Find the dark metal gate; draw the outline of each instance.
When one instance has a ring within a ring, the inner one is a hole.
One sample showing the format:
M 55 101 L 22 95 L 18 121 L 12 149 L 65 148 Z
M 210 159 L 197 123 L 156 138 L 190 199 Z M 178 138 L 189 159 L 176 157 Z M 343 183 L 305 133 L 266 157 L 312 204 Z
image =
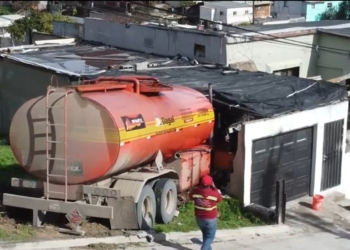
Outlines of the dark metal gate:
M 344 120 L 339 120 L 332 122 L 325 124 L 324 133 L 323 157 L 322 172 L 321 187 L 321 191 L 340 185 L 341 181 L 342 154 L 343 130 Z

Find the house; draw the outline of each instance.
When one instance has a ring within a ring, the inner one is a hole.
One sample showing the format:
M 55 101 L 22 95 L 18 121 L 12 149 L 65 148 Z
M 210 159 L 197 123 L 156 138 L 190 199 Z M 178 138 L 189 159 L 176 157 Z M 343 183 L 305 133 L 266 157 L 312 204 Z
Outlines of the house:
M 222 30 L 205 29 L 199 31 L 197 26 L 183 25 L 171 25 L 167 27 L 163 25 L 146 23 L 142 25 L 131 24 L 127 26 L 102 20 L 86 18 L 84 23 L 85 27 L 84 40 L 96 42 L 129 50 L 133 50 L 165 56 L 173 56 L 179 54 L 195 59 L 200 62 L 220 64 L 247 70 L 255 70 L 278 74 L 287 74 L 302 77 L 310 77 L 320 75 L 327 81 L 331 76 L 339 76 L 349 73 L 345 68 L 350 67 L 350 59 L 342 54 L 349 53 L 342 51 L 338 53 L 339 49 L 333 45 L 327 46 L 334 49 L 333 54 L 339 56 L 342 61 L 349 59 L 348 63 L 343 63 L 340 69 L 330 69 L 331 73 L 327 73 L 321 68 L 317 66 L 320 59 L 328 50 L 320 45 L 324 36 L 320 36 L 318 30 L 325 29 L 343 29 L 350 28 L 350 21 L 344 20 L 331 20 L 312 22 L 304 22 L 273 25 L 259 25 L 226 27 L 223 25 Z
M 254 18 L 266 18 L 271 16 L 271 9 L 272 1 L 239 1 L 247 4 L 251 6 L 253 6 L 254 16 Z
M 14 44 L 18 45 L 21 44 L 20 41 L 15 41 L 11 38 L 11 34 L 6 31 L 6 28 L 10 26 L 15 21 L 24 17 L 23 15 L 13 14 L 9 14 L 11 15 L 1 15 L 0 18 L 0 38 L 1 42 L 0 43 L 0 47 L 6 47 L 13 46 Z
M 200 18 L 205 20 L 219 22 L 231 25 L 245 23 L 252 23 L 253 13 L 252 6 L 248 5 L 248 4 L 231 1 L 216 1 L 214 2 L 204 2 L 204 5 L 200 6 Z
M 295 15 L 299 15 L 305 17 L 307 22 L 310 21 L 319 21 L 319 15 L 331 8 L 337 8 L 342 1 L 274 1 L 272 7 L 272 15 L 283 16 Z
M 0 92 L 2 97 L 0 105 L 1 109 L 0 123 L 3 129 L 8 129 L 9 122 L 20 105 L 32 98 L 46 93 L 51 77 L 55 75 L 60 86 L 78 84 L 81 78 L 93 79 L 100 76 L 143 75 L 150 75 L 170 84 L 179 84 L 194 88 L 207 94 L 208 84 L 212 83 L 214 95 L 213 103 L 219 122 L 214 132 L 219 144 L 227 132 L 233 135 L 227 146 L 232 146 L 234 157 L 233 162 L 228 162 L 225 167 L 230 173 L 230 182 L 226 189 L 228 193 L 237 197 L 246 205 L 254 203 L 269 207 L 274 205 L 275 189 L 276 180 L 286 180 L 287 200 L 293 200 L 300 197 L 337 191 L 345 193 L 350 190 L 347 178 L 350 173 L 345 156 L 345 144 L 346 128 L 342 125 L 347 123 L 348 105 L 346 90 L 341 86 L 322 81 L 318 81 L 288 76 L 281 76 L 259 72 L 238 71 L 213 65 L 201 65 L 190 59 L 179 56 L 169 59 L 110 48 L 85 45 L 66 44 L 61 46 L 45 47 L 27 47 L 27 53 L 13 47 L 11 54 L 2 54 L 0 69 L 5 73 L 6 80 L 2 80 Z M 332 144 L 327 140 L 332 137 Z M 218 159 L 213 159 L 215 165 Z

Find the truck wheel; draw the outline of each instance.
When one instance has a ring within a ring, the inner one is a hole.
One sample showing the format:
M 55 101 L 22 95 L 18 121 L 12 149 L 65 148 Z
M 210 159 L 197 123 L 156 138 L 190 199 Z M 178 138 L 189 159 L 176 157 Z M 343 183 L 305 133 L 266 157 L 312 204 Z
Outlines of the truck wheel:
M 173 218 L 176 211 L 177 203 L 177 189 L 175 183 L 172 179 L 167 179 L 163 178 L 165 179 L 160 179 L 156 184 L 154 188 L 156 197 L 157 204 L 156 217 L 157 222 L 168 224 Z
M 137 217 L 138 221 L 139 229 L 144 230 L 148 230 L 152 228 L 154 224 L 155 220 L 156 208 L 156 201 L 154 192 L 151 186 L 147 185 L 146 184 L 143 188 L 138 201 L 136 209 L 137 211 Z

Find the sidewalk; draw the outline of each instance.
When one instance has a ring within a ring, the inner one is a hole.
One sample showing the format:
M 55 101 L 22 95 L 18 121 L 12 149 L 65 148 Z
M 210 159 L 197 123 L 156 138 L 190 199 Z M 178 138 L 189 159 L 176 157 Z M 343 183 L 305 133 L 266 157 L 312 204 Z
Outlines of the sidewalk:
M 239 241 L 219 242 L 212 245 L 213 250 L 229 250 L 234 249 L 257 250 L 269 250 L 274 249 L 279 250 L 290 249 L 297 250 L 310 248 L 320 250 L 349 250 L 349 239 L 340 237 L 326 232 L 322 232 L 321 233 L 301 234 L 268 238 L 260 237 L 262 238 L 246 239 L 243 241 Z M 135 250 L 200 250 L 200 245 L 196 244 L 178 246 L 180 245 L 170 246 L 155 244 L 150 244 L 148 247 L 142 247 L 132 246 L 124 248 L 118 248 L 116 249 Z
M 66 249 L 70 247 L 84 247 L 93 244 L 105 243 L 106 244 L 128 244 L 147 243 L 147 239 L 152 238 L 154 242 L 174 244 L 177 245 L 183 245 L 191 244 L 201 238 L 202 236 L 200 231 L 194 231 L 196 232 L 182 233 L 155 234 L 151 235 L 141 231 L 140 234 L 127 237 L 125 236 L 121 236 L 101 238 L 79 238 L 67 240 L 58 240 L 35 242 L 18 243 L 14 242 L 8 242 L 0 243 L 0 249 L 22 250 L 53 249 Z M 234 240 L 239 241 L 244 239 L 261 238 L 272 236 L 286 236 L 299 231 L 286 225 L 279 225 L 277 226 L 264 226 L 238 229 L 234 230 L 221 230 L 217 232 L 216 240 L 221 242 Z

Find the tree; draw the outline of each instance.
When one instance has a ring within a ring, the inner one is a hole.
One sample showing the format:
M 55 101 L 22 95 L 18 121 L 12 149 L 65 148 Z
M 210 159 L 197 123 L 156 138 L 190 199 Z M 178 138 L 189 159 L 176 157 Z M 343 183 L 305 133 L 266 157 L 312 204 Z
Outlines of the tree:
M 332 7 L 327 10 L 324 12 L 318 15 L 317 19 L 320 20 L 350 20 L 350 1 L 342 1 L 338 6 Z
M 14 39 L 19 40 L 23 39 L 28 29 L 31 30 L 35 29 L 36 31 L 52 34 L 53 32 L 53 28 L 52 21 L 70 22 L 74 22 L 69 17 L 58 14 L 53 15 L 53 14 L 45 12 L 31 12 L 29 15 L 21 19 L 16 20 L 13 24 L 6 28 L 9 33 L 11 34 Z

